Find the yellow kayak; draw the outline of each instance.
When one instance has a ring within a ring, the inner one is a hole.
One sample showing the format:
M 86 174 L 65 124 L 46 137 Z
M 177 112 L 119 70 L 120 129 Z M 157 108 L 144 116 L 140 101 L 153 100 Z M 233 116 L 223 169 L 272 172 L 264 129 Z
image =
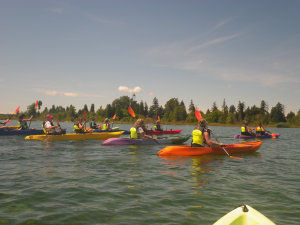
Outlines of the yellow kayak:
M 217 221 L 214 225 L 275 225 L 275 223 L 274 223 L 262 214 L 248 205 L 244 204 L 239 206 L 227 214 Z
M 86 133 L 82 134 L 77 133 L 73 133 L 58 135 L 32 135 L 25 137 L 25 139 L 40 140 L 87 140 L 98 139 L 105 140 L 109 138 L 117 138 L 121 136 L 124 131 L 120 131 L 122 132 L 101 133 Z

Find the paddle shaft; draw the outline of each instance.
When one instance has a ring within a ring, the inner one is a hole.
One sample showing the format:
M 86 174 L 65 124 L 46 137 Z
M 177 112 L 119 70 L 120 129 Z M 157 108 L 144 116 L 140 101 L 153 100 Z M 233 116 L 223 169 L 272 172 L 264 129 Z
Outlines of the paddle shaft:
M 229 153 L 227 152 L 225 148 L 221 146 L 221 147 L 229 157 L 231 157 Z M 220 143 L 216 137 L 211 130 L 210 134 L 211 133 L 218 143 Z

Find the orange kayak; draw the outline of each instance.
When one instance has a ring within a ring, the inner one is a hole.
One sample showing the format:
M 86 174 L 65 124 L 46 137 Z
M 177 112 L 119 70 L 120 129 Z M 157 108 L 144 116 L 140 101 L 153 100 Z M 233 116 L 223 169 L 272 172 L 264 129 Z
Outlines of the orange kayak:
M 220 147 L 192 147 L 189 145 L 183 145 L 179 146 L 170 146 L 166 147 L 157 153 L 160 156 L 189 156 L 208 155 L 226 155 L 225 151 Z M 262 143 L 262 141 L 255 141 L 253 142 L 240 143 L 230 144 L 226 144 L 224 147 L 229 154 L 249 153 L 257 151 L 260 147 Z

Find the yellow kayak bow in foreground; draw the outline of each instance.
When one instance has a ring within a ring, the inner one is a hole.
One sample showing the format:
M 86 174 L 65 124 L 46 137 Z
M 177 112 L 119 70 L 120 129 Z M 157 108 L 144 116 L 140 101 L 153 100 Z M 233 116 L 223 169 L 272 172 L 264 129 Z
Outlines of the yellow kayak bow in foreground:
M 120 131 L 122 132 L 114 132 L 108 133 L 110 132 L 102 133 L 83 133 L 85 134 L 77 133 L 73 133 L 58 135 L 32 135 L 25 137 L 25 139 L 40 140 L 89 140 L 96 139 L 105 140 L 109 138 L 117 138 L 121 136 L 124 131 Z
M 275 223 L 274 223 L 262 214 L 248 205 L 244 204 L 239 206 L 227 214 L 217 221 L 214 225 L 275 225 Z

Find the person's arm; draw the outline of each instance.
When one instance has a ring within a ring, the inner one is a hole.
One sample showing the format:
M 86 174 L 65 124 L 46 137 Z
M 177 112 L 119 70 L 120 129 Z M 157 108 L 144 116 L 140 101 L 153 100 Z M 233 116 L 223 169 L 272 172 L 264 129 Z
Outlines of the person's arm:
M 204 132 L 204 137 L 206 141 L 206 143 L 212 147 L 216 147 L 217 146 L 222 145 L 222 143 L 218 143 L 214 142 L 211 140 L 209 135 L 208 132 Z
M 78 123 L 78 125 L 79 129 L 83 129 L 84 127 L 85 126 L 80 123 Z
M 262 127 L 261 126 L 261 130 L 264 132 L 269 132 L 269 133 L 271 132 L 267 130 Z
M 31 121 L 33 117 L 33 115 L 28 119 L 22 119 L 22 121 Z

